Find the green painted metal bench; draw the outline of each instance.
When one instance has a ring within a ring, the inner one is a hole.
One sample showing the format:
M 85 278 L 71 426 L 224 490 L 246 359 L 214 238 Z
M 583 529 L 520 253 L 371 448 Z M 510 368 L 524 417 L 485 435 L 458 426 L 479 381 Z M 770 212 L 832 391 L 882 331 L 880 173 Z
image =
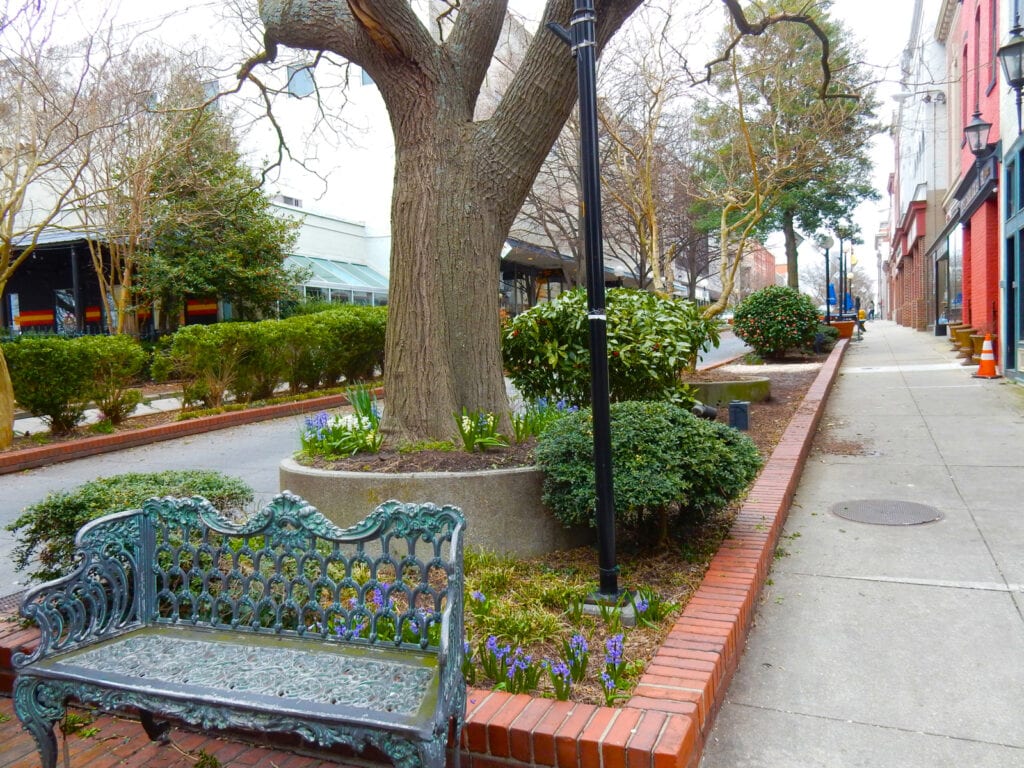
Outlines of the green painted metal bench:
M 465 714 L 462 536 L 465 522 L 458 508 L 385 502 L 357 526 L 340 530 L 299 497 L 285 492 L 244 522 L 233 522 L 202 499 L 151 499 L 140 509 L 103 517 L 83 527 L 77 537 L 77 567 L 72 574 L 29 591 L 20 613 L 40 626 L 41 640 L 33 653 L 16 656 L 15 711 L 36 740 L 44 768 L 55 768 L 58 749 L 52 726 L 64 716 L 68 699 L 110 710 L 136 710 L 150 739 L 165 740 L 169 725 L 156 719 L 170 717 L 209 729 L 238 728 L 264 732 L 294 733 L 320 746 L 377 747 L 398 766 L 443 766 L 451 726 L 457 744 Z

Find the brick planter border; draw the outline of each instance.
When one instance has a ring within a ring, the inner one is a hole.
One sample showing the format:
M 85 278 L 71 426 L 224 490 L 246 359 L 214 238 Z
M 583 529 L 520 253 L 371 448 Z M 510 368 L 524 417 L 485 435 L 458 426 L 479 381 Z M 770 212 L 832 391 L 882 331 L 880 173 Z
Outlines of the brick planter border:
M 251 408 L 106 435 L 102 435 L 18 450 L 0 453 L 0 475 L 124 449 L 216 430 L 348 405 L 347 397 L 342 393 L 303 400 Z M 379 398 L 384 390 L 378 389 L 376 393 Z
M 727 538 L 711 562 L 701 584 L 647 668 L 624 708 L 612 708 L 473 689 L 468 693 L 467 722 L 462 739 L 462 765 L 471 768 L 502 768 L 513 766 L 632 768 L 695 768 L 741 654 L 760 594 L 811 444 L 848 342 L 840 340 L 815 379 L 741 508 Z M 22 630 L 12 623 L 0 626 L 0 692 L 9 692 L 13 677 L 9 662 L 12 651 L 33 642 L 36 630 Z
M 638 683 L 630 700 L 620 709 L 471 689 L 462 746 L 462 765 L 477 768 L 503 768 L 507 766 L 599 766 L 606 768 L 695 768 L 741 654 L 760 593 L 772 563 L 773 554 L 795 492 L 803 466 L 848 342 L 840 340 L 816 377 L 743 504 L 728 535 L 712 561 L 701 583 Z

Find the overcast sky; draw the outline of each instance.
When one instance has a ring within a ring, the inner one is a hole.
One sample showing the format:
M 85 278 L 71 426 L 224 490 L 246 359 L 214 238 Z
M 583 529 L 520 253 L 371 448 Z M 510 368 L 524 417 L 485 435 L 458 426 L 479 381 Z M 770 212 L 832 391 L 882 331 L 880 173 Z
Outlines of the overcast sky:
M 913 7 L 911 0 L 834 0 L 832 11 L 863 44 L 869 65 L 874 69 L 879 86 L 880 107 L 879 118 L 884 124 L 890 120 L 894 103 L 889 96 L 898 91 L 899 59 L 908 37 Z M 103 9 L 109 14 L 114 7 L 118 20 L 136 24 L 138 28 L 160 28 L 162 36 L 197 43 L 204 39 L 216 43 L 216 24 L 210 21 L 227 4 L 220 0 L 162 0 L 160 4 L 142 3 L 125 0 L 113 3 L 88 0 L 81 6 L 86 9 Z M 884 198 L 877 203 L 866 203 L 858 210 L 856 221 L 861 227 L 865 245 L 861 247 L 870 253 L 873 248 L 873 238 L 885 216 L 885 188 L 893 163 L 893 147 L 887 135 L 881 134 L 873 141 L 872 158 L 875 163 L 875 185 Z M 545 0 L 510 0 L 510 6 L 527 17 L 538 18 Z M 694 3 L 705 3 L 709 0 L 690 0 Z M 708 29 L 716 29 L 718 25 L 708 25 Z M 91 10 L 95 14 L 102 10 Z

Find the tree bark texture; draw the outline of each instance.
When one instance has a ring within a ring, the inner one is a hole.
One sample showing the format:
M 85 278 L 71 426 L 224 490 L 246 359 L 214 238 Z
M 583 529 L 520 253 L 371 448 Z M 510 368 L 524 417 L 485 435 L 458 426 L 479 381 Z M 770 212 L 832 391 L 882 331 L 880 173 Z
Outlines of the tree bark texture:
M 784 237 L 785 251 L 787 259 L 787 275 L 789 287 L 799 290 L 799 283 L 798 262 L 794 211 L 787 209 L 782 212 L 781 220 Z
M 404 0 L 322 0 L 303 3 L 263 0 L 259 7 L 266 29 L 267 56 L 272 59 L 278 45 L 335 52 L 363 67 L 373 77 L 387 106 L 396 146 L 389 309 L 385 356 L 386 407 L 383 427 L 390 442 L 449 439 L 458 435 L 453 415 L 463 408 L 495 412 L 508 426 L 508 405 L 502 372 L 499 326 L 499 254 L 509 229 L 576 98 L 576 71 L 570 49 L 542 25 L 549 20 L 568 26 L 573 0 L 549 0 L 541 25 L 516 74 L 491 118 L 474 122 L 473 115 L 479 91 L 499 37 L 508 0 L 463 1 L 447 39 L 437 42 Z M 599 46 L 604 44 L 641 0 L 597 0 Z

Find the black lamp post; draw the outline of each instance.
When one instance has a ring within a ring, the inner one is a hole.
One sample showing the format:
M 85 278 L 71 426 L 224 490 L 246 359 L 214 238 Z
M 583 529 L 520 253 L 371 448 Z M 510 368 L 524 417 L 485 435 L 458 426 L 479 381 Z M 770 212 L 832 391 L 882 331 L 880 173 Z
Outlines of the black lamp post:
M 834 241 L 829 235 L 823 235 L 819 241 L 820 245 L 824 248 L 825 260 L 825 293 L 826 315 L 826 324 L 831 324 L 831 318 L 829 294 L 830 278 L 830 257 L 829 250 L 834 245 Z
M 601 602 L 617 602 L 621 594 L 618 584 L 618 567 L 616 563 L 614 502 L 612 479 L 607 338 L 601 220 L 600 177 L 598 153 L 596 90 L 596 16 L 593 0 L 576 0 L 569 30 L 550 22 L 548 28 L 571 46 L 577 64 L 581 142 L 581 167 L 583 183 L 583 213 L 586 257 L 590 355 L 591 361 L 591 396 L 594 433 L 594 454 L 598 540 L 599 591 L 596 597 Z
M 1021 26 L 1019 16 L 1019 1 L 1015 1 L 1014 14 L 1014 23 L 1010 31 L 1010 39 L 1002 46 L 998 50 L 996 54 L 1000 61 L 1007 84 L 1014 89 L 1016 96 L 1016 109 L 1018 133 L 1021 134 L 1021 116 L 1022 88 L 1024 88 L 1024 34 L 1024 30 Z

